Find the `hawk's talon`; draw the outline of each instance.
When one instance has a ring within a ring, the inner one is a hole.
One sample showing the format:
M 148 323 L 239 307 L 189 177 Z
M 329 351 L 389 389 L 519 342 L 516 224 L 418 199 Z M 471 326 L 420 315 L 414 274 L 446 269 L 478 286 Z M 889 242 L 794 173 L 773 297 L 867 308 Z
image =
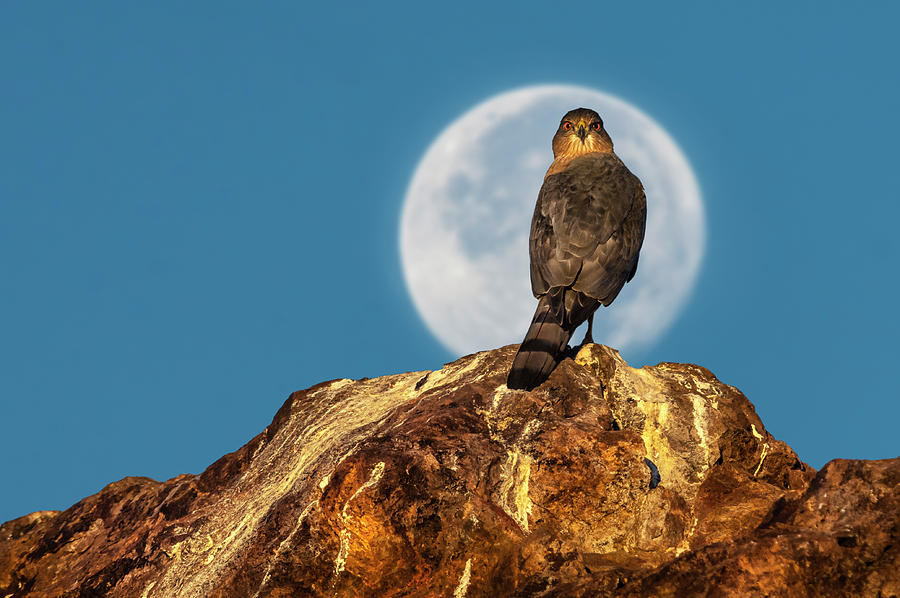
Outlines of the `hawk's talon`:
M 593 313 L 587 318 L 588 327 L 583 340 L 580 346 L 583 346 L 587 344 L 593 344 L 592 329 Z

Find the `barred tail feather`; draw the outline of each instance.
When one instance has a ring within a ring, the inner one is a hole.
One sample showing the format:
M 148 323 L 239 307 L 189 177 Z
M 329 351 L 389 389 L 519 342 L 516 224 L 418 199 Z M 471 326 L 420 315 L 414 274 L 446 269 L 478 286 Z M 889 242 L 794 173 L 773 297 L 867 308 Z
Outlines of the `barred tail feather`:
M 530 327 L 515 357 L 508 376 L 507 387 L 511 389 L 531 390 L 543 382 L 553 370 L 566 350 L 572 331 L 567 329 L 565 302 L 565 290 L 559 287 L 550 290 L 548 294 L 541 297 Z

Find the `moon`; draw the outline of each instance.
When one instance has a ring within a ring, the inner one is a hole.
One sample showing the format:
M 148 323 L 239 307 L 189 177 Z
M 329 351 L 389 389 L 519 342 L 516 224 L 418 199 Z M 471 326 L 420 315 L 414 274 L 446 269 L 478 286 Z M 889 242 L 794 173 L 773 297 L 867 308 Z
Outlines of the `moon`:
M 405 197 L 400 224 L 400 253 L 406 284 L 417 309 L 432 334 L 453 353 L 461 355 L 522 341 L 537 303 L 530 288 L 528 241 L 531 217 L 543 177 L 553 158 L 550 142 L 564 113 L 576 107 L 594 108 L 601 116 L 619 157 L 643 181 L 648 203 L 648 222 L 637 273 L 610 307 L 599 309 L 594 318 L 593 339 L 623 351 L 649 347 L 660 338 L 682 310 L 696 282 L 704 252 L 705 228 L 701 192 L 689 162 L 670 135 L 643 111 L 621 99 L 599 91 L 579 86 L 541 85 L 507 91 L 478 104 L 445 128 L 429 147 L 414 172 Z

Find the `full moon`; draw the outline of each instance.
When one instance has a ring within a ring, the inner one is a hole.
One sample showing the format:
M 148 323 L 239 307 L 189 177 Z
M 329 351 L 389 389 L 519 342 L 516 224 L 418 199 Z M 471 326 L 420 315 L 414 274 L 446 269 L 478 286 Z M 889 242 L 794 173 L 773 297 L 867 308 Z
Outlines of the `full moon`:
M 551 140 L 563 115 L 573 107 L 593 108 L 600 114 L 613 141 L 615 152 L 643 183 L 647 197 L 648 223 L 637 273 L 610 307 L 599 309 L 594 318 L 593 339 L 624 351 L 647 347 L 656 341 L 675 319 L 688 298 L 696 280 L 704 252 L 705 228 L 700 189 L 687 159 L 667 132 L 644 112 L 621 99 L 592 89 L 572 86 L 546 85 L 516 89 L 490 98 L 456 119 L 434 140 L 419 163 L 408 188 L 401 217 L 400 250 L 406 282 L 416 307 L 432 333 L 453 353 L 460 355 L 522 341 L 537 303 L 530 288 L 528 244 L 531 217 L 543 177 L 552 160 Z M 581 340 L 577 331 L 572 344 Z

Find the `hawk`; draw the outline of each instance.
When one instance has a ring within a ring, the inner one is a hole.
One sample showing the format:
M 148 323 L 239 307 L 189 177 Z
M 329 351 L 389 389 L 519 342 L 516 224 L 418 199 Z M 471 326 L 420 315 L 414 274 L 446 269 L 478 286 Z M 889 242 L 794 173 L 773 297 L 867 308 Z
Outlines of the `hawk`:
M 593 342 L 591 335 L 593 314 L 600 305 L 608 306 L 635 274 L 646 225 L 646 199 L 641 182 L 614 153 L 612 142 L 599 115 L 594 110 L 579 108 L 566 113 L 552 141 L 554 159 L 545 176 L 537 201 L 532 221 L 529 245 L 532 292 L 539 301 L 532 322 L 512 364 L 507 381 L 508 388 L 530 390 L 544 381 L 560 360 L 575 329 L 587 319 L 588 327 L 583 344 Z

